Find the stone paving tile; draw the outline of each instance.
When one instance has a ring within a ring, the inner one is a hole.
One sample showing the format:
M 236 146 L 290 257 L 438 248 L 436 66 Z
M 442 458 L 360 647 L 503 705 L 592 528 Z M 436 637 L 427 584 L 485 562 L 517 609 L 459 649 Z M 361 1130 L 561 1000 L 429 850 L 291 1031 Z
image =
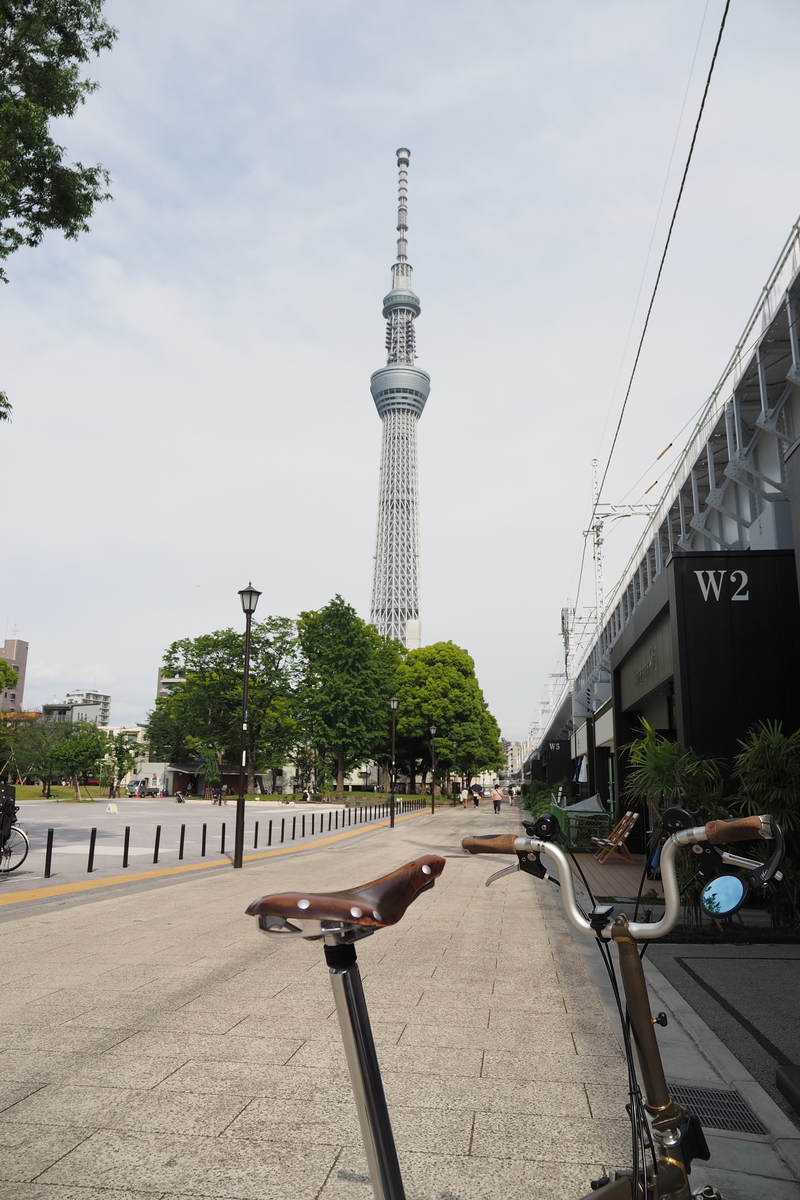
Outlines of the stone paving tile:
M 161 1191 L 147 1192 L 101 1188 L 43 1185 L 35 1182 L 26 1184 L 17 1182 L 6 1186 L 0 1182 L 0 1200 L 163 1200 Z
M 293 1100 L 346 1102 L 352 1099 L 348 1073 L 344 1067 L 323 1065 L 325 1069 L 289 1067 L 264 1067 L 246 1063 L 205 1061 L 186 1063 L 163 1080 L 156 1091 L 187 1093 L 203 1095 L 222 1093 L 253 1097 L 262 1094 Z
M 122 1055 L 109 1052 L 74 1066 L 69 1075 L 70 1081 L 76 1084 L 109 1087 L 147 1088 L 154 1087 L 173 1074 L 187 1061 L 185 1057 L 177 1056 L 144 1060 L 129 1054 Z
M 543 1082 L 533 1075 L 528 1081 L 514 1078 L 470 1079 L 461 1081 L 456 1094 L 443 1077 L 431 1076 L 426 1077 L 385 1073 L 384 1078 L 387 1101 L 393 1113 L 395 1106 L 409 1106 L 418 1104 L 427 1108 L 446 1108 L 467 1110 L 473 1112 L 514 1113 L 520 1110 L 532 1114 L 552 1114 L 587 1119 L 591 1116 L 584 1085 L 577 1081 Z
M 30 1182 L 46 1169 L 79 1146 L 92 1132 L 92 1126 L 83 1127 L 62 1122 L 57 1128 L 50 1128 L 35 1124 L 14 1123 L 3 1121 L 0 1125 L 0 1179 L 6 1183 L 14 1181 Z
M 62 1054 L 71 1052 L 100 1053 L 113 1047 L 131 1036 L 134 1031 L 129 1028 L 107 1029 L 86 1029 L 76 1028 L 66 1025 L 42 1025 L 33 1027 L 5 1025 L 6 1036 L 13 1036 L 19 1045 L 24 1045 L 26 1052 L 55 1051 Z
M 555 1051 L 546 1046 L 541 1048 L 532 1042 L 515 1051 L 485 1050 L 481 1075 L 486 1078 L 511 1077 L 535 1078 L 553 1082 L 560 1079 L 584 1082 L 609 1080 L 622 1082 L 627 1078 L 623 1058 L 618 1049 L 613 1055 L 581 1055 Z
M 599 1177 L 602 1172 L 600 1163 L 580 1162 L 568 1166 L 555 1162 L 525 1165 L 502 1158 L 476 1158 L 468 1156 L 422 1154 L 405 1151 L 400 1156 L 407 1200 L 562 1200 L 586 1194 L 591 1179 Z M 345 1148 L 320 1195 L 319 1200 L 373 1200 L 365 1158 L 353 1150 Z
M 548 1114 L 544 1116 L 519 1116 L 515 1114 L 476 1113 L 471 1150 L 472 1156 L 512 1158 L 528 1161 L 543 1160 L 568 1164 L 577 1160 L 609 1162 L 626 1162 L 630 1153 L 630 1126 L 627 1120 L 590 1120 Z
M 55 1123 L 61 1114 L 68 1112 L 72 1123 L 97 1128 L 207 1135 L 219 1134 L 239 1115 L 251 1097 L 180 1095 L 159 1090 L 138 1091 L 131 1089 L 64 1086 L 46 1086 L 4 1113 L 4 1121 L 45 1126 Z
M 168 1193 L 211 1197 L 218 1200 L 315 1200 L 328 1176 L 337 1156 L 337 1149 L 330 1146 L 303 1146 L 300 1155 L 296 1146 L 283 1144 L 283 1130 L 265 1155 L 263 1146 L 243 1139 L 194 1138 L 188 1154 L 186 1140 L 178 1136 L 98 1131 L 41 1176 L 41 1183 L 77 1184 L 156 1191 L 166 1187 Z
M 113 1047 L 118 1056 L 130 1055 L 144 1059 L 155 1057 L 180 1057 L 187 1059 L 237 1060 L 247 1062 L 287 1062 L 303 1044 L 299 1039 L 222 1037 L 183 1031 L 154 1031 L 144 1030 L 126 1038 Z
M 20 1083 L 13 1081 L 6 1080 L 0 1083 L 0 1112 L 10 1108 L 36 1091 L 42 1085 L 37 1082 Z

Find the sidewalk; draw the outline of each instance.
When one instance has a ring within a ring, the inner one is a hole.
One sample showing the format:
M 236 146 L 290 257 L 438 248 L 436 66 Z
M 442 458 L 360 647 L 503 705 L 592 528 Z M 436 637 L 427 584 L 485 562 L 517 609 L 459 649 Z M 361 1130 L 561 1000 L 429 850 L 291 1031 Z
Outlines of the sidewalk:
M 621 1055 L 552 895 L 516 877 L 486 890 L 482 882 L 498 861 L 467 859 L 458 849 L 462 833 L 493 829 L 491 814 L 449 810 L 327 847 L 157 889 L 127 890 L 5 910 L 0 932 L 5 967 L 1 1014 L 7 1043 L 0 1129 L 0 1197 L 7 1200 L 142 1200 L 146 1197 L 210 1197 L 234 1200 L 366 1200 L 371 1197 L 320 947 L 300 940 L 268 940 L 243 913 L 248 902 L 263 892 L 308 885 L 318 889 L 358 885 L 428 850 L 449 856 L 436 888 L 420 897 L 400 924 L 364 941 L 359 951 L 409 1199 L 556 1200 L 583 1195 L 605 1162 L 627 1158 L 627 1122 L 620 1119 L 624 1080 Z
M 765 1133 L 703 1127 L 712 1157 L 708 1163 L 696 1162 L 690 1175 L 693 1189 L 710 1182 L 720 1189 L 727 1200 L 800 1200 L 800 1130 L 658 969 L 648 953 L 643 962 L 654 1014 L 663 1011 L 667 1014 L 668 1026 L 656 1029 L 668 1084 L 713 1090 L 710 1100 L 730 1092 L 740 1097 Z M 622 1042 L 620 1023 L 607 974 L 595 947 L 575 930 L 574 940 L 621 1046 Z M 683 953 L 700 950 L 707 956 L 715 947 L 681 946 Z M 576 893 L 585 905 L 588 901 L 580 881 L 576 879 Z M 757 956 L 763 956 L 767 946 L 752 947 Z M 735 947 L 739 954 L 750 947 Z M 657 941 L 650 951 L 657 951 Z
M 505 860 L 468 858 L 459 853 L 462 835 L 497 831 L 492 813 L 448 809 L 342 842 L 159 887 L 139 885 L 5 909 L 0 920 L 5 982 L 0 1010 L 9 1051 L 0 1092 L 0 1199 L 5 1200 L 143 1200 L 211 1197 L 218 1200 L 371 1200 L 321 947 L 259 934 L 243 908 L 263 892 L 300 888 L 331 889 L 359 885 L 426 851 L 444 854 L 448 865 L 433 890 L 420 896 L 399 924 L 362 942 L 358 950 L 409 1200 L 569 1200 L 583 1196 L 604 1167 L 629 1161 L 624 1064 L 615 1036 L 560 911 L 555 892 L 515 873 L 486 890 L 482 882 Z M 799 1195 L 777 1186 L 773 1200 Z

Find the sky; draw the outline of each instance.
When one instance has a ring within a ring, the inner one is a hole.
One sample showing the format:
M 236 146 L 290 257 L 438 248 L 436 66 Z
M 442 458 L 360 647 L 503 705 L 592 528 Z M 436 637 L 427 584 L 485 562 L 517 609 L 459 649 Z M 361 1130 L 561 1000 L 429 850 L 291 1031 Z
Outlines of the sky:
M 419 426 L 422 642 L 451 640 L 467 649 L 505 737 L 523 738 L 561 656 L 560 609 L 575 593 L 591 501 L 591 459 L 605 463 L 700 102 L 725 0 L 407 0 L 226 0 L 108 0 L 105 11 L 120 37 L 87 71 L 101 86 L 75 117 L 54 127 L 71 160 L 105 165 L 113 192 L 77 243 L 53 234 L 7 261 L 10 283 L 0 290 L 0 385 L 14 405 L 13 424 L 0 424 L 4 510 L 0 565 L 0 633 L 30 642 L 26 708 L 88 687 L 112 694 L 112 723 L 144 721 L 153 704 L 160 657 L 173 640 L 244 623 L 237 592 L 251 580 L 263 592 L 257 615 L 295 616 L 340 594 L 368 618 L 377 506 L 381 425 L 369 393 L 369 374 L 385 363 L 382 305 L 396 248 L 396 147 L 409 146 L 409 256 L 423 309 L 417 323 L 418 364 L 432 375 L 431 394 Z M 798 6 L 795 0 L 733 1 L 647 340 L 602 498 L 637 502 L 692 430 L 690 424 L 658 467 L 654 460 L 710 395 L 800 209 L 800 157 L 796 152 Z M 620 522 L 606 539 L 605 588 L 611 590 L 642 530 L 640 518 Z M 588 559 L 577 608 L 592 604 L 593 587 Z

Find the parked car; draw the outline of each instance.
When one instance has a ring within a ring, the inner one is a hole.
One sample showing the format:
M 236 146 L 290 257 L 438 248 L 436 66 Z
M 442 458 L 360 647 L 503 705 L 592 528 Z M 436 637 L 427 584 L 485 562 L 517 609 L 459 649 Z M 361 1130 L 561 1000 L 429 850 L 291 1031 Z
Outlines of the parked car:
M 140 795 L 148 797 L 158 797 L 160 789 L 156 786 L 151 786 L 146 779 L 132 779 L 126 786 L 126 792 L 129 797 Z

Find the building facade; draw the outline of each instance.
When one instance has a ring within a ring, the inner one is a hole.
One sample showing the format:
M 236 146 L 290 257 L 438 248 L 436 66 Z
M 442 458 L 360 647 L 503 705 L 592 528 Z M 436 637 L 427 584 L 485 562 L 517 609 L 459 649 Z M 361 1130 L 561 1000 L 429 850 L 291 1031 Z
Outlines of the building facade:
M 605 806 L 619 810 L 625 805 L 626 745 L 641 732 L 643 720 L 662 734 L 722 763 L 726 771 L 755 722 L 780 720 L 787 732 L 800 727 L 800 705 L 794 684 L 800 664 L 800 606 L 797 571 L 800 519 L 800 222 L 795 224 L 717 386 L 712 393 L 622 576 L 595 613 L 594 627 L 576 654 L 573 670 L 568 639 L 565 672 L 543 708 L 524 750 L 524 775 L 552 783 L 567 778 L 574 798 L 595 796 Z
M 17 673 L 17 683 L 15 687 L 0 690 L 0 712 L 18 712 L 22 710 L 27 660 L 29 646 L 27 642 L 16 639 L 6 639 L 3 646 L 0 656 Z
M 383 301 L 383 315 L 386 320 L 387 365 L 371 375 L 371 394 L 383 424 L 376 547 L 374 562 L 370 620 L 383 635 L 397 639 L 412 649 L 421 645 L 419 598 L 419 546 L 417 426 L 430 390 L 430 377 L 415 365 L 416 357 L 414 320 L 420 314 L 420 303 L 412 288 L 412 268 L 407 259 L 407 180 L 410 152 L 403 147 L 397 151 L 399 181 L 397 258 L 392 268 L 391 289 Z
M 86 704 L 93 705 L 100 704 L 99 718 L 95 723 L 101 726 L 107 726 L 109 722 L 111 699 L 110 695 L 93 691 L 78 690 L 67 693 L 64 701 L 81 706 Z M 77 716 L 75 719 L 84 719 Z

